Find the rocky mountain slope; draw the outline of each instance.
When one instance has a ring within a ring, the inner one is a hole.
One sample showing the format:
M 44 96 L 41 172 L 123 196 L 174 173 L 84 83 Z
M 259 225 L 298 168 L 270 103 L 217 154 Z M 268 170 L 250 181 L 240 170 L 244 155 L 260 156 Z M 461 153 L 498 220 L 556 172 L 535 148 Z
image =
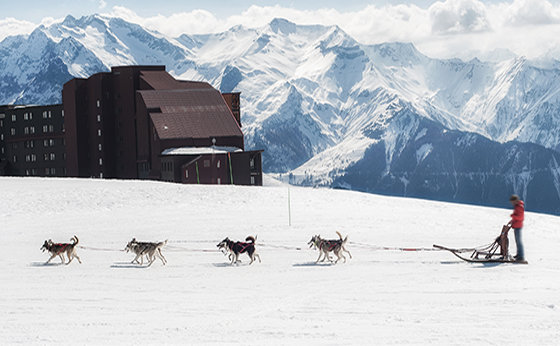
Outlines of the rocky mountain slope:
M 509 193 L 520 193 L 526 200 L 529 209 L 560 213 L 560 71 L 558 61 L 533 63 L 522 57 L 493 62 L 432 59 L 422 54 L 410 43 L 360 44 L 338 27 L 299 25 L 277 18 L 263 28 L 253 29 L 238 26 L 219 34 L 187 35 L 171 38 L 117 18 L 94 15 L 78 19 L 71 17 L 47 27 L 40 26 L 31 35 L 10 37 L 0 43 L 0 103 L 37 103 L 60 102 L 61 85 L 73 76 L 86 77 L 115 65 L 136 64 L 163 64 L 178 78 L 208 81 L 224 92 L 234 90 L 242 92 L 242 118 L 248 148 L 264 148 L 265 171 L 281 174 L 295 183 L 333 186 L 387 194 L 405 195 L 481 204 L 502 205 Z

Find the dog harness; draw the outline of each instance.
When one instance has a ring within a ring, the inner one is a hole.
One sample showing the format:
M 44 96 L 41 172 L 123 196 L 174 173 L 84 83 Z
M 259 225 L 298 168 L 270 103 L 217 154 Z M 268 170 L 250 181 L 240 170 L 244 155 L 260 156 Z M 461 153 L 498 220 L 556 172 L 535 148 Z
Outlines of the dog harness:
M 233 246 L 237 245 L 241 245 L 243 247 L 238 251 L 241 253 L 243 253 L 248 246 L 253 245 L 253 243 L 248 243 L 236 242 L 232 242 L 230 248 L 230 250 L 233 250 Z
M 65 243 L 57 243 L 52 245 L 56 246 L 60 246 L 62 247 L 57 253 L 57 255 L 63 252 L 64 252 L 64 250 L 71 244 Z
M 327 251 L 332 251 L 337 245 L 341 243 L 340 241 L 336 240 L 325 240 L 322 245 L 329 245 Z

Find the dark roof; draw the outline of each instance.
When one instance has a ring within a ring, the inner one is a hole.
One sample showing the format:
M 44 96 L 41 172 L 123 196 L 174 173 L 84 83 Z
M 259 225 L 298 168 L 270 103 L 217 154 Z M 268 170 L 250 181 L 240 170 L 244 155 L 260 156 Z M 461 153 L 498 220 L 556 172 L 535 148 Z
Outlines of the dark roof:
M 157 90 L 189 89 L 199 89 L 206 88 L 210 89 L 213 87 L 211 85 L 205 82 L 187 81 L 180 81 L 175 79 L 175 78 L 165 71 L 141 71 L 140 78 L 149 85 L 152 89 Z
M 232 137 L 243 136 L 242 132 L 220 93 L 215 88 L 167 90 L 142 90 L 138 91 L 149 113 L 155 128 L 160 139 L 199 138 L 224 137 Z

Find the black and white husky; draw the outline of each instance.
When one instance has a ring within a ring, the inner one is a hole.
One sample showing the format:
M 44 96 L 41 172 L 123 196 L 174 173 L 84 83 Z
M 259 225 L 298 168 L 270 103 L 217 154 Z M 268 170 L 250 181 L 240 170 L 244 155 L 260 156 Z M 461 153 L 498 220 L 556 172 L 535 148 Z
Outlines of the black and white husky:
M 319 256 L 315 263 L 318 263 L 319 261 L 324 262 L 327 258 L 331 263 L 332 261 L 328 253 L 331 252 L 337 256 L 337 260 L 333 263 L 337 263 L 341 258 L 346 262 L 346 257 L 342 253 L 342 251 L 348 253 L 349 257 L 352 258 L 352 256 L 349 251 L 345 247 L 348 239 L 348 235 L 343 239 L 342 235 L 338 231 L 336 232 L 340 239 L 329 240 L 321 238 L 319 234 L 312 237 L 308 244 L 311 247 L 316 247 L 319 251 Z M 321 256 L 323 259 L 321 260 Z
M 247 242 L 235 242 L 231 240 L 227 237 L 218 244 L 217 245 L 218 248 L 225 251 L 226 254 L 228 254 L 232 264 L 239 262 L 239 255 L 246 252 L 250 259 L 250 265 L 254 262 L 257 257 L 260 263 L 261 261 L 260 256 L 256 252 L 255 246 L 256 238 L 257 237 L 249 236 L 245 239 Z
M 43 252 L 48 250 L 51 255 L 51 257 L 47 260 L 46 264 L 50 263 L 52 259 L 58 256 L 61 260 L 63 265 L 64 263 L 65 265 L 64 252 L 68 258 L 68 262 L 65 264 L 69 264 L 75 257 L 81 265 L 82 262 L 76 253 L 76 247 L 80 240 L 75 236 L 71 237 L 72 243 L 55 243 L 50 239 L 45 241 L 41 249 Z

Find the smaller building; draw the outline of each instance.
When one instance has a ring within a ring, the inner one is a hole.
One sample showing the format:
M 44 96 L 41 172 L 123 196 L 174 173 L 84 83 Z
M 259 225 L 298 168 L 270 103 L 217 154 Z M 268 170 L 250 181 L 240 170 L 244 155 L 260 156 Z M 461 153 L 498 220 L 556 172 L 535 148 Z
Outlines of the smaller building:
M 64 133 L 64 113 L 62 104 L 36 106 L 12 105 L 0 106 L 0 175 L 21 176 L 66 176 L 66 155 Z
M 236 147 L 213 147 L 194 147 L 172 148 L 163 151 L 160 157 L 161 165 L 161 179 L 165 181 L 190 184 L 222 184 L 251 185 L 262 186 L 262 150 L 256 151 L 245 151 Z

